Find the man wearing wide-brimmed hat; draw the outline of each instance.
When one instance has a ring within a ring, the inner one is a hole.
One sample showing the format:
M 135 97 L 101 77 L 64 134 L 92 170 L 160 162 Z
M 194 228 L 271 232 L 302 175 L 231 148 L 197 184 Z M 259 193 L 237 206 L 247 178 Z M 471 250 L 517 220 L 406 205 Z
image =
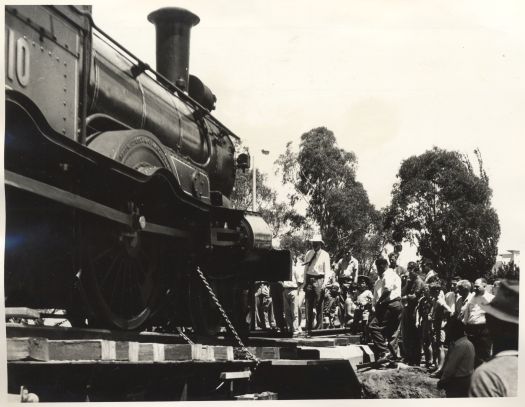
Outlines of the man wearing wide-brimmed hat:
M 323 295 L 324 289 L 331 275 L 330 258 L 327 252 L 322 249 L 324 242 L 320 234 L 316 234 L 309 240 L 313 248 L 306 253 L 304 261 L 304 277 L 305 284 L 304 288 L 306 301 L 307 331 L 322 327 L 322 316 Z M 314 322 L 314 308 L 316 312 L 316 317 Z
M 493 342 L 493 358 L 476 369 L 472 377 L 469 395 L 473 397 L 507 397 L 517 396 L 518 358 L 519 314 L 519 281 L 503 281 L 500 286 L 494 299 L 488 305 L 481 305 L 485 313 L 487 327 Z

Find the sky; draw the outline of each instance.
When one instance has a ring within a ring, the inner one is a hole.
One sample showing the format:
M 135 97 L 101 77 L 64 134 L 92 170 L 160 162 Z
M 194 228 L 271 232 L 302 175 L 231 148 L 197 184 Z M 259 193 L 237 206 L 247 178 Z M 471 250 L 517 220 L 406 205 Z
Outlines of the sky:
M 522 190 L 524 183 L 522 136 L 525 125 L 525 6 L 523 1 L 438 0 L 434 1 L 384 0 L 345 1 L 253 0 L 182 0 L 173 2 L 94 1 L 95 22 L 140 58 L 155 66 L 155 30 L 145 17 L 149 12 L 164 6 L 186 7 L 202 19 L 191 31 L 190 71 L 211 88 L 218 98 L 215 116 L 241 137 L 252 153 L 265 149 L 271 151 L 268 156 L 256 155 L 257 166 L 272 177 L 273 163 L 289 140 L 297 146 L 301 135 L 314 127 L 325 126 L 334 132 L 339 146 L 356 154 L 358 159 L 357 179 L 362 182 L 375 206 L 380 209 L 390 202 L 392 186 L 402 160 L 436 146 L 468 154 L 474 159 L 473 150 L 479 147 L 493 190 L 493 204 L 499 215 L 501 227 L 500 250 L 521 248 L 524 225 Z

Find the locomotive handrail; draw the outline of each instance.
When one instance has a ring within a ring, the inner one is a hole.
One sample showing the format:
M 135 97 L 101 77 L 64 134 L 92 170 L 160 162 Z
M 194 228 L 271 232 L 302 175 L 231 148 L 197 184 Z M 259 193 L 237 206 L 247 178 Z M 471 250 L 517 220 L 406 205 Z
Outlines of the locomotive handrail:
M 169 91 L 173 92 L 177 96 L 184 101 L 192 103 L 197 109 L 206 112 L 209 117 L 215 122 L 215 124 L 227 131 L 229 135 L 238 140 L 241 138 L 238 136 L 226 126 L 213 116 L 210 111 L 189 95 L 185 93 L 167 78 L 155 70 L 148 64 L 144 62 L 121 44 L 100 28 L 95 23 L 91 13 L 72 7 L 73 11 L 87 18 L 93 28 L 94 28 L 108 40 L 118 47 L 122 51 L 123 51 L 137 62 L 138 74 L 145 71 L 149 71 L 156 76 L 155 80 Z

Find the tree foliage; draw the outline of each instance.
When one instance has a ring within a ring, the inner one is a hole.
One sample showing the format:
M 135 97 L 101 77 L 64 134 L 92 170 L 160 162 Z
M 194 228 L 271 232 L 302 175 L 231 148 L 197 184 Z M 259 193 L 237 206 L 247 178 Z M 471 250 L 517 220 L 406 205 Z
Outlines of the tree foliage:
M 374 238 L 381 230 L 380 215 L 370 203 L 366 192 L 362 184 L 356 181 L 355 174 L 357 163 L 355 154 L 338 147 L 333 132 L 324 127 L 317 127 L 303 134 L 297 154 L 292 149 L 292 144 L 288 143 L 286 151 L 276 160 L 279 166 L 283 184 L 293 185 L 294 190 L 289 196 L 291 206 L 303 198 L 307 204 L 306 215 L 318 224 L 327 248 L 332 256 L 338 257 L 351 247 L 358 257 L 376 256 L 379 251 L 378 240 Z
M 486 275 L 492 267 L 495 261 L 500 230 L 498 217 L 491 205 L 491 191 L 479 152 L 475 150 L 478 159 L 479 175 L 476 174 L 468 158 L 454 151 L 448 151 L 435 147 L 419 156 L 413 156 L 403 161 L 397 175 L 398 181 L 393 187 L 392 202 L 385 219 L 385 227 L 392 228 L 394 240 L 399 241 L 406 239 L 418 245 L 419 254 L 433 260 L 439 274 L 443 277 L 458 275 L 471 279 Z

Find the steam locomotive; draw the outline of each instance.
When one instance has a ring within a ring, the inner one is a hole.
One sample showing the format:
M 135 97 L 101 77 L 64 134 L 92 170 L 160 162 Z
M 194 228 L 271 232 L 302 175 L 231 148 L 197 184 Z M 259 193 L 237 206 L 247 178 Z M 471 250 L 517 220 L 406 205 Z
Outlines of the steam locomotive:
M 157 67 L 155 71 L 95 25 L 89 6 L 5 6 L 5 75 L 6 97 L 5 154 L 6 233 L 5 244 L 5 305 L 66 309 L 71 324 L 134 330 L 154 325 L 191 326 L 197 333 L 215 334 L 222 320 L 196 269 L 200 268 L 218 298 L 238 326 L 244 325 L 247 293 L 254 280 L 276 281 L 289 279 L 291 268 L 290 252 L 272 249 L 270 228 L 258 214 L 234 209 L 229 201 L 237 170 L 249 168 L 249 155 L 235 153 L 236 135 L 211 114 L 217 100 L 214 94 L 199 78 L 189 74 L 189 30 L 200 21 L 196 15 L 182 8 L 162 8 L 147 16 L 157 29 Z

